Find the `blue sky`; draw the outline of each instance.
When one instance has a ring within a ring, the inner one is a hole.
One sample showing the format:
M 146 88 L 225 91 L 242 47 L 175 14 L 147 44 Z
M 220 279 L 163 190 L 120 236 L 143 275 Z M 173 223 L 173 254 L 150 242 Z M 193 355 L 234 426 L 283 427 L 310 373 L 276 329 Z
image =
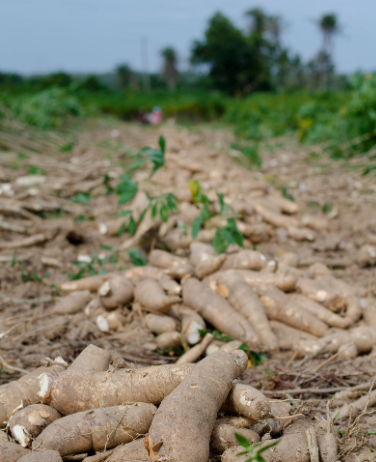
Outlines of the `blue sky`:
M 157 71 L 161 64 L 159 53 L 163 47 L 172 45 L 177 49 L 183 66 L 188 58 L 192 40 L 201 38 L 209 18 L 214 12 L 219 10 L 226 14 L 239 26 L 244 27 L 243 11 L 259 5 L 271 14 L 279 14 L 284 17 L 288 25 L 283 38 L 284 43 L 307 59 L 313 56 L 320 44 L 320 37 L 312 20 L 324 13 L 337 12 L 344 29 L 342 36 L 338 37 L 335 44 L 335 61 L 339 70 L 343 72 L 351 72 L 361 69 L 365 71 L 376 69 L 376 28 L 374 24 L 376 16 L 376 0 L 263 0 L 257 1 L 247 0 L 0 0 L 0 71 L 12 71 L 25 74 L 50 72 L 60 70 L 71 72 L 105 72 L 126 61 L 135 69 L 142 69 L 141 50 L 141 39 L 147 37 L 149 70 Z

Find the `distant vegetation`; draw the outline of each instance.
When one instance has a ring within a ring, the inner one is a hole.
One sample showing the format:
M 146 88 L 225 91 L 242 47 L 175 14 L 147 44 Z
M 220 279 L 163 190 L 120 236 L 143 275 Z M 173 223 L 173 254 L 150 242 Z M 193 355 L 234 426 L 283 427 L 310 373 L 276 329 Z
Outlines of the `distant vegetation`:
M 165 118 L 173 117 L 178 120 L 201 121 L 220 120 L 233 125 L 236 135 L 254 141 L 287 134 L 295 134 L 301 142 L 315 143 L 321 141 L 332 154 L 349 156 L 356 152 L 365 152 L 376 144 L 376 76 L 359 74 L 349 77 L 337 75 L 333 62 L 333 40 L 341 28 L 335 14 L 324 15 L 315 22 L 322 37 L 322 44 L 316 55 L 306 62 L 283 46 L 283 33 L 286 27 L 283 18 L 266 14 L 263 10 L 257 8 L 246 12 L 247 26 L 243 31 L 221 13 L 217 13 L 210 19 L 203 38 L 194 42 L 191 52 L 191 71 L 179 72 L 179 57 L 171 46 L 161 51 L 162 65 L 160 73 L 146 74 L 134 71 L 126 64 L 118 65 L 114 72 L 104 75 L 71 75 L 61 72 L 43 76 L 24 77 L 14 74 L 0 73 L 0 118 L 12 114 L 22 121 L 43 129 L 62 128 L 73 118 L 109 114 L 124 120 L 135 120 L 141 110 L 149 112 L 156 104 L 162 108 Z

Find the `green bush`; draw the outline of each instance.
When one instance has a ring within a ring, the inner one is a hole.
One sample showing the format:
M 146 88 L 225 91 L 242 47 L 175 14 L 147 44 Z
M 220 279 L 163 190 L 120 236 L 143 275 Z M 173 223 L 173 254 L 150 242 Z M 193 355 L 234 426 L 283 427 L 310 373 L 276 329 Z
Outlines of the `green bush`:
M 376 74 L 354 75 L 350 80 L 350 90 L 345 92 L 322 92 L 312 93 L 302 92 L 291 94 L 254 94 L 243 100 L 233 100 L 228 106 L 224 120 L 232 124 L 238 136 L 255 141 L 288 134 L 295 134 L 300 142 L 313 143 L 324 142 L 332 154 L 347 156 L 370 149 L 376 142 Z
M 11 103 L 10 108 L 20 120 L 31 125 L 44 129 L 60 128 L 70 114 L 76 116 L 82 114 L 82 108 L 77 98 L 65 89 L 54 87 L 47 90 L 42 91 L 33 95 L 25 95 L 15 98 Z
M 228 101 L 229 99 L 218 93 L 199 93 L 193 92 L 188 94 L 182 91 L 171 92 L 167 91 L 156 91 L 148 93 L 124 92 L 108 92 L 95 95 L 87 93 L 82 98 L 82 102 L 95 104 L 100 112 L 113 115 L 124 120 L 131 120 L 136 118 L 140 110 L 151 111 L 154 106 L 161 106 L 165 118 L 176 117 L 179 119 L 194 120 L 208 120 L 217 119 L 225 113 Z

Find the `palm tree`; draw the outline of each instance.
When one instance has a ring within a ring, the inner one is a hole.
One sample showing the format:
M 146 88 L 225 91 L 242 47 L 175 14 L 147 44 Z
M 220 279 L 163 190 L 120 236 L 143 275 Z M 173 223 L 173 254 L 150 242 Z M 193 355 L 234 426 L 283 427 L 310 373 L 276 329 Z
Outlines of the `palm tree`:
M 317 58 L 318 68 L 319 66 L 320 82 L 321 88 L 325 88 L 328 86 L 329 74 L 334 70 L 333 61 L 333 45 L 334 37 L 340 32 L 340 28 L 336 14 L 332 13 L 330 14 L 322 15 L 317 22 L 317 24 L 322 35 L 322 46 Z
M 174 90 L 176 87 L 178 77 L 177 64 L 177 55 L 175 50 L 171 47 L 168 47 L 162 50 L 161 54 L 164 59 L 163 68 L 163 75 L 167 82 L 167 84 L 170 90 Z
M 337 17 L 334 13 L 328 14 L 322 16 L 318 21 L 318 25 L 323 37 L 322 51 L 326 52 L 329 55 L 331 55 L 333 48 L 333 42 L 334 36 L 338 34 L 340 30 Z

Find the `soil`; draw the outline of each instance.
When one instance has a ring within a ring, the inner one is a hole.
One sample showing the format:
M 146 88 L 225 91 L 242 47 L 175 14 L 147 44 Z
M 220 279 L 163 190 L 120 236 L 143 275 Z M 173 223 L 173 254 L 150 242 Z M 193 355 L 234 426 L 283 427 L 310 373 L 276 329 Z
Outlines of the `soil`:
M 0 187 L 0 333 L 0 385 L 13 380 L 58 356 L 70 363 L 89 343 L 116 351 L 127 365 L 134 367 L 175 362 L 178 356 L 173 352 L 163 354 L 147 347 L 155 338 L 146 330 L 138 311 L 124 308 L 123 314 L 127 321 L 121 332 L 104 333 L 82 313 L 66 316 L 53 314 L 51 308 L 62 294 L 58 286 L 85 267 L 85 276 L 103 270 L 125 269 L 132 266 L 128 253 L 118 249 L 130 235 L 108 237 L 99 233 L 99 224 L 113 220 L 116 216 L 118 195 L 111 193 L 116 188 L 117 178 L 129 163 L 129 157 L 143 146 L 157 146 L 158 137 L 162 132 L 167 142 L 166 167 L 149 180 L 144 172 L 135 173 L 140 184 L 149 184 L 150 191 L 161 190 L 167 191 L 176 171 L 169 169 L 169 161 L 173 156 L 189 164 L 194 159 L 190 169 L 181 169 L 175 185 L 178 189 L 187 188 L 187 179 L 193 173 L 200 179 L 200 166 L 211 160 L 217 167 L 211 171 L 212 178 L 217 178 L 225 196 L 239 191 L 237 171 L 242 168 L 242 181 L 253 183 L 258 181 L 294 200 L 299 206 L 299 215 L 307 213 L 325 219 L 328 225 L 325 231 L 315 231 L 315 241 L 291 239 L 283 228 L 268 227 L 268 238 L 265 243 L 245 243 L 260 250 L 270 260 L 290 251 L 299 254 L 299 268 L 305 269 L 317 261 L 326 264 L 336 276 L 351 285 L 359 297 L 374 299 L 376 295 L 376 266 L 360 267 L 356 261 L 359 250 L 364 244 L 376 245 L 376 185 L 373 174 L 363 175 L 368 161 L 366 157 L 332 160 L 320 146 L 309 147 L 300 145 L 292 138 L 273 139 L 260 145 L 261 167 L 249 167 L 241 153 L 230 147 L 234 139 L 229 130 L 197 125 L 193 130 L 170 124 L 154 128 L 103 120 L 74 133 L 75 141 L 72 152 L 58 152 L 57 146 L 71 139 L 72 134 L 33 139 L 29 132 L 23 133 L 17 144 L 8 145 L 9 150 L 0 152 L 0 184 L 10 184 L 8 188 Z M 290 399 L 297 412 L 308 414 L 312 409 L 325 415 L 327 403 L 336 392 L 374 379 L 376 372 L 376 355 L 372 353 L 347 361 L 329 354 L 297 360 L 292 352 L 280 352 L 265 359 L 255 354 L 252 365 L 241 378 L 261 390 L 271 399 Z M 368 429 L 374 428 L 373 417 L 366 417 L 360 433 L 347 437 L 357 447 L 368 445 L 376 449 L 375 437 L 366 435 Z M 164 248 L 157 235 L 152 234 L 139 245 L 146 257 L 151 248 Z M 35 245 L 19 246 L 15 243 L 31 236 L 37 240 Z M 96 259 L 91 268 L 76 264 Z M 345 401 L 335 400 L 330 403 L 331 408 L 339 407 Z M 336 430 L 346 429 L 346 422 L 337 422 Z

